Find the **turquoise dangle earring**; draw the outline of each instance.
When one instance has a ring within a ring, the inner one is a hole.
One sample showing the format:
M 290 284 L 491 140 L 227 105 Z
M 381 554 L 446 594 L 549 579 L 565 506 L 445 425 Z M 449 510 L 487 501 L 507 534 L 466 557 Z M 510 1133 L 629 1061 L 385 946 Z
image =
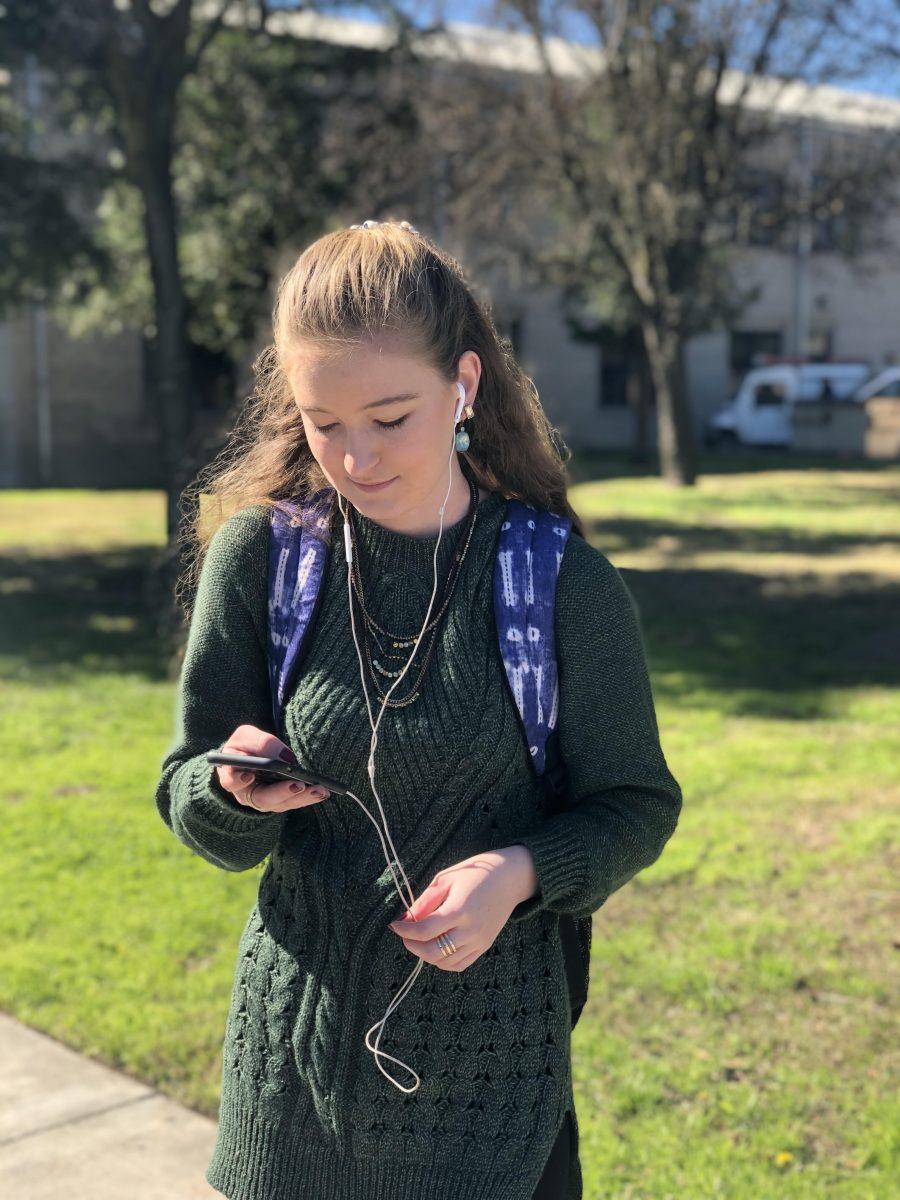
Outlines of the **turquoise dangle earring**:
M 468 431 L 463 426 L 462 422 L 460 428 L 456 431 L 455 438 L 455 450 L 462 452 L 468 449 L 470 444 L 470 439 Z M 470 419 L 473 415 L 473 409 L 471 405 L 467 405 L 464 410 L 465 417 Z

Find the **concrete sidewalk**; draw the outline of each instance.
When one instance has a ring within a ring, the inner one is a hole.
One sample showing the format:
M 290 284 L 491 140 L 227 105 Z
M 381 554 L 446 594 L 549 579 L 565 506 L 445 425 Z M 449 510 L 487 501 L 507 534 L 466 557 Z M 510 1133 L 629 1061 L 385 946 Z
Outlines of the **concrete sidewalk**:
M 209 1200 L 222 1196 L 205 1181 L 204 1174 L 215 1142 L 216 1124 L 125 1075 L 98 1064 L 0 1012 L 0 1196 L 5 1200 Z

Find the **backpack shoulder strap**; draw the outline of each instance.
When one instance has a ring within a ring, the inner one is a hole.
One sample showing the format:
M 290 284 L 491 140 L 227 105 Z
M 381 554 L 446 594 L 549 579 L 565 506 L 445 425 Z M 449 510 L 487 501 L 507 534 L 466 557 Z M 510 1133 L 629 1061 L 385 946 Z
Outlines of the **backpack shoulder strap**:
M 542 776 L 547 766 L 547 742 L 556 724 L 558 708 L 558 682 L 554 627 L 556 582 L 571 524 L 571 519 L 510 497 L 498 538 L 493 578 L 493 594 L 496 629 L 505 672 L 516 703 L 536 774 Z
M 495 620 L 506 676 L 516 702 L 536 773 L 542 775 L 559 770 L 554 734 L 558 707 L 558 684 L 554 630 L 555 585 L 572 521 L 568 518 L 510 498 L 498 540 L 493 579 Z M 274 723 L 280 736 L 285 700 L 313 623 L 331 547 L 326 534 L 333 490 L 326 487 L 306 502 L 283 500 L 271 509 L 270 523 L 268 586 L 268 664 Z
M 557 724 L 559 694 L 554 621 L 557 576 L 572 523 L 569 518 L 510 499 L 500 532 L 494 571 L 494 602 L 496 627 L 507 678 L 517 705 L 536 774 L 542 778 L 551 810 L 569 807 L 567 772 L 560 753 Z M 559 923 L 572 1028 L 577 1024 L 588 997 L 593 919 L 589 916 L 576 918 L 562 914 Z
M 271 509 L 268 569 L 268 629 L 267 654 L 274 727 L 279 736 L 283 735 L 282 724 L 285 701 L 291 681 L 299 664 L 320 598 L 330 552 L 330 543 L 327 534 L 333 489 L 325 488 L 305 502 L 281 501 Z

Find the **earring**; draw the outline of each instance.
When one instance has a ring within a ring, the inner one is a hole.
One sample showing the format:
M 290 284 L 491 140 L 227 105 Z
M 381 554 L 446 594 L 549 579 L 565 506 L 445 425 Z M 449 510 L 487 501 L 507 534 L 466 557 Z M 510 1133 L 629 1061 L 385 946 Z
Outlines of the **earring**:
M 470 438 L 468 432 L 462 427 L 455 433 L 455 448 L 459 451 L 464 451 L 468 449 L 470 444 Z M 465 419 L 472 418 L 474 411 L 471 404 L 467 404 L 464 409 Z

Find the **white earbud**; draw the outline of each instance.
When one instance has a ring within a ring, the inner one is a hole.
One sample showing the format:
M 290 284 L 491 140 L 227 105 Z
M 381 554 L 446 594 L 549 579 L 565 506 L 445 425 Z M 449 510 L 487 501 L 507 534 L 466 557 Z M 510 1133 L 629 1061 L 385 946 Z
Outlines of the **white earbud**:
M 351 627 L 360 665 L 360 676 L 372 735 L 368 764 L 370 784 L 381 815 L 384 831 L 360 799 L 352 793 L 346 793 L 357 802 L 374 825 L 396 888 L 409 911 L 415 899 L 388 829 L 385 815 L 374 782 L 374 755 L 378 739 L 377 729 L 391 694 L 409 669 L 429 622 L 437 591 L 437 556 L 443 529 L 443 515 L 452 485 L 452 460 L 455 449 L 456 427 L 466 403 L 466 389 L 462 382 L 457 381 L 459 399 L 455 411 L 451 433 L 451 448 L 448 460 L 448 490 L 439 509 L 440 521 L 438 540 L 433 554 L 434 582 L 432 597 L 422 627 L 406 665 L 397 677 L 384 698 L 377 719 L 373 720 L 366 685 L 363 659 L 357 639 L 349 564 L 352 560 L 352 546 L 349 520 L 338 492 L 338 504 L 344 519 L 345 558 L 348 564 L 347 579 Z M 400 1003 L 425 965 L 424 960 L 420 958 L 415 968 L 389 1006 L 382 1019 L 367 1031 L 365 1041 L 367 1047 L 374 1052 L 376 1064 L 385 1076 L 403 1092 L 414 1092 L 420 1084 L 419 1076 L 406 1064 L 378 1048 L 378 1042 L 388 1017 Z M 380 1057 L 388 1058 L 407 1069 L 417 1079 L 414 1087 L 405 1087 L 384 1070 L 379 1061 Z M 394 868 L 395 864 L 400 869 L 409 899 L 403 897 Z M 374 1046 L 370 1045 L 369 1036 L 376 1029 L 380 1030 Z
M 459 420 L 466 403 L 466 391 L 464 386 L 461 381 L 457 381 L 457 386 L 459 393 L 459 401 L 456 408 L 454 418 L 454 427 Z

